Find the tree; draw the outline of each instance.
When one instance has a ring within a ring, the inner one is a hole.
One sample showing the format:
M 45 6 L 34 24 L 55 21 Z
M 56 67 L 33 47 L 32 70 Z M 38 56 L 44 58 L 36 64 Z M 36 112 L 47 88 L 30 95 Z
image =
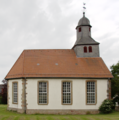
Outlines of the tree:
M 6 80 L 2 80 L 3 84 L 2 92 L 1 95 L 2 99 L 1 102 L 3 104 L 7 104 L 7 81 Z
M 115 65 L 113 65 L 110 67 L 112 75 L 115 77 L 113 79 L 112 77 L 111 84 L 111 89 L 112 97 L 113 97 L 117 94 L 119 97 L 119 62 Z

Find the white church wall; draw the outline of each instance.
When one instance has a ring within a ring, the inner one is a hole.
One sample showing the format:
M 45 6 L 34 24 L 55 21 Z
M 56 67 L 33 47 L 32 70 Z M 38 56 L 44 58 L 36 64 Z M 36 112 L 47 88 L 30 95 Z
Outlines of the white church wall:
M 8 90 L 9 88 L 8 93 L 10 99 L 9 100 L 9 107 L 12 108 L 16 108 L 21 109 L 22 108 L 21 105 L 21 101 L 22 87 L 22 79 L 16 79 L 12 80 L 9 80 L 9 86 Z M 13 104 L 12 100 L 13 102 L 12 98 L 13 100 L 12 95 L 12 86 L 13 88 L 12 83 L 14 82 L 18 82 L 18 104 Z
M 90 109 L 98 109 L 101 104 L 103 100 L 107 98 L 107 79 L 98 79 L 97 82 L 97 104 L 95 105 L 86 105 L 86 80 L 89 80 L 87 79 L 55 79 L 27 79 L 26 89 L 27 97 L 26 95 L 27 103 L 27 109 L 55 109 L 53 110 L 58 109 L 83 109 L 81 110 Z M 38 105 L 37 98 L 37 84 L 39 80 L 44 81 L 48 81 L 49 85 L 49 100 L 48 105 Z M 64 80 L 68 80 L 72 81 L 72 94 L 73 100 L 72 105 L 62 105 L 61 100 L 61 82 Z

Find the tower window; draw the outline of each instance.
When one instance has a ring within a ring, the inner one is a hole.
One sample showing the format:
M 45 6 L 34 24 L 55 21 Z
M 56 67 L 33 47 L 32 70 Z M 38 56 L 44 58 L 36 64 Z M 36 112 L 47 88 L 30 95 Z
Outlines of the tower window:
M 89 28 L 89 33 L 90 31 L 90 26 Z
M 84 53 L 87 53 L 87 47 L 85 45 L 84 49 Z
M 79 28 L 79 32 L 81 32 L 81 28 Z
M 89 46 L 89 52 L 92 52 L 92 48 L 93 47 Z

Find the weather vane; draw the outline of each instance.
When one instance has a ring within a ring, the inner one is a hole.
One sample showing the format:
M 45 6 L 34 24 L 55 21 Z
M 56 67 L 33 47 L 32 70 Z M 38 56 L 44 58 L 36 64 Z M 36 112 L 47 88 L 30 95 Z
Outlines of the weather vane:
M 86 6 L 85 8 L 86 3 L 83 3 L 83 14 L 85 14 Z

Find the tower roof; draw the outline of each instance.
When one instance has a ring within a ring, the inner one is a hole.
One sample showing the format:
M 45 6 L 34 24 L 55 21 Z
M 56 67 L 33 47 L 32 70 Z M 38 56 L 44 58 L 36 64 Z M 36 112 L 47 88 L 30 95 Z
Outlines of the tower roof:
M 85 12 L 83 12 L 83 17 L 79 20 L 78 25 L 79 26 L 86 26 L 84 25 L 88 26 L 91 26 L 90 23 L 89 19 L 85 17 Z
M 89 30 L 89 28 L 86 28 L 87 30 L 82 30 L 82 33 L 78 36 L 76 41 L 73 47 L 73 48 L 78 45 L 97 45 L 100 43 L 96 41 L 92 38 L 90 33 L 86 31 Z M 90 23 L 89 19 L 85 17 L 85 12 L 83 12 L 83 16 L 79 21 L 77 26 L 76 29 L 80 28 L 80 26 L 87 26 L 92 27 L 90 24 Z
M 73 47 L 77 45 L 98 45 L 100 43 L 96 41 L 91 37 L 89 36 L 86 37 L 82 37 L 76 41 Z

